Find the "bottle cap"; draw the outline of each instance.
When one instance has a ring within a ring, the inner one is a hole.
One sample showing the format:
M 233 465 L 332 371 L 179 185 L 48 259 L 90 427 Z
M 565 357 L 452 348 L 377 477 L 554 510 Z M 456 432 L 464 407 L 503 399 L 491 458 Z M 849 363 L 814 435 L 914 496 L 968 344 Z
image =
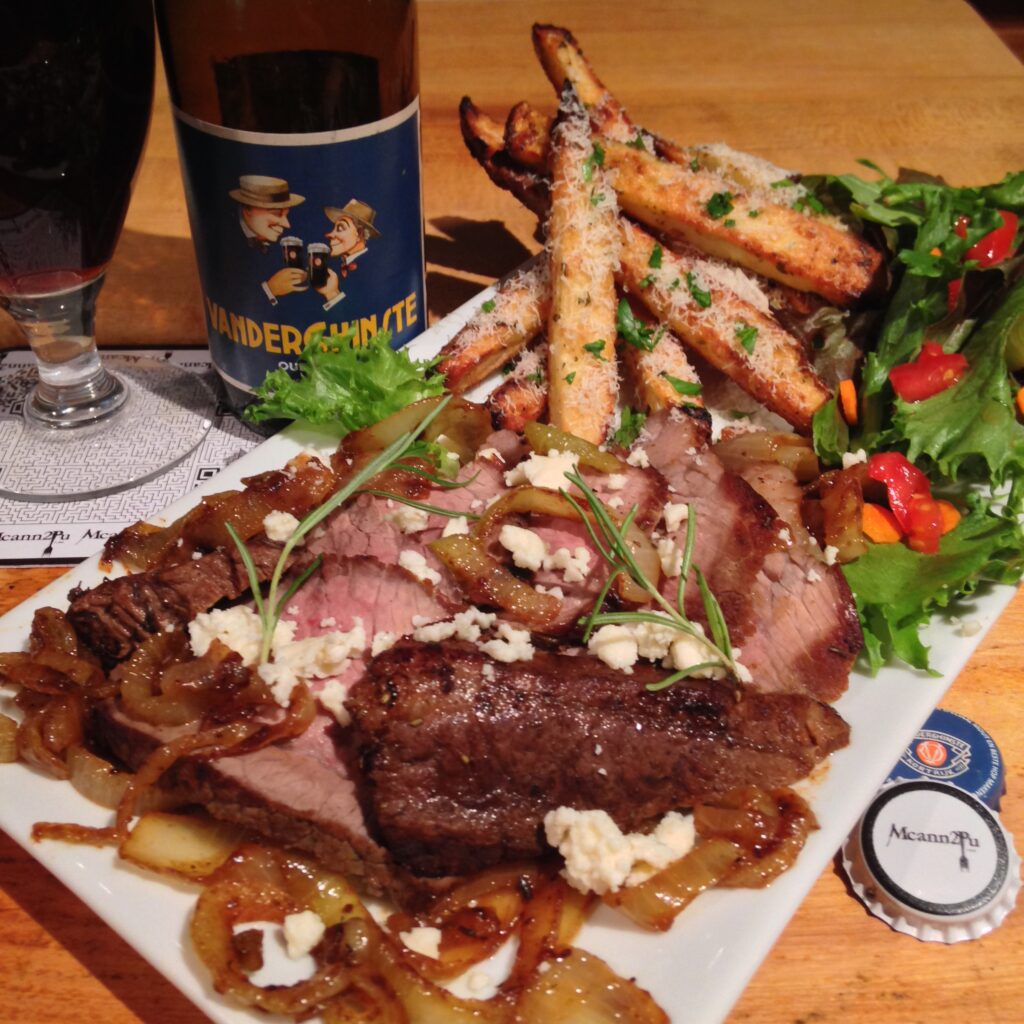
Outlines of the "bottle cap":
M 898 931 L 925 941 L 952 943 L 980 937 L 997 927 L 1014 905 L 1020 886 L 1020 861 L 1010 837 L 994 812 L 974 797 L 955 786 L 924 780 L 889 782 L 878 793 L 843 848 L 843 865 L 854 891 L 868 909 Z
M 925 779 L 950 783 L 972 794 L 992 808 L 998 810 L 1001 796 L 1005 791 L 1005 771 L 1002 756 L 991 736 L 979 726 L 961 715 L 942 709 L 935 709 L 911 742 L 890 774 L 889 779 Z

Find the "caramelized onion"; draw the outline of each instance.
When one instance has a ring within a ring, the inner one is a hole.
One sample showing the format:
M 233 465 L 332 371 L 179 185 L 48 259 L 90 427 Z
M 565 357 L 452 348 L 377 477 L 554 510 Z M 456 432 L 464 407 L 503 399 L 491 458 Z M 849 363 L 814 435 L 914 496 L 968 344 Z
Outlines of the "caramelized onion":
M 543 627 L 557 620 L 562 601 L 550 595 L 538 593 L 532 586 L 518 578 L 488 553 L 475 538 L 465 535 L 453 535 L 432 542 L 430 546 L 436 555 L 462 584 L 472 602 L 500 607 L 522 622 L 534 627 Z
M 17 748 L 16 737 L 18 725 L 15 720 L 6 715 L 0 714 L 0 763 L 10 763 L 17 760 Z
M 66 761 L 70 782 L 77 791 L 91 801 L 101 806 L 112 810 L 116 809 L 131 780 L 131 774 L 127 772 L 118 772 L 111 763 L 96 755 L 80 744 L 76 744 L 68 750 Z
M 808 528 L 815 532 L 823 546 L 834 546 L 837 550 L 837 560 L 842 563 L 854 560 L 867 550 L 868 543 L 863 533 L 862 520 L 864 498 L 861 472 L 855 467 L 850 470 L 839 470 L 826 473 L 820 477 L 815 488 L 821 508 L 818 516 L 810 515 L 803 509 Z
M 739 472 L 750 462 L 774 462 L 784 466 L 793 472 L 799 482 L 805 483 L 817 478 L 821 470 L 810 440 L 796 434 L 771 431 L 750 431 L 739 433 L 714 445 L 713 450 L 728 469 Z
M 570 452 L 578 456 L 579 464 L 603 473 L 619 473 L 627 471 L 630 467 L 616 456 L 581 438 L 563 431 L 552 425 L 531 421 L 524 425 L 524 434 L 531 449 L 542 454 L 547 454 L 552 451 Z
M 69 774 L 64 758 L 65 751 L 70 747 L 81 742 L 83 732 L 82 713 L 83 709 L 81 699 L 72 693 L 65 697 L 51 700 L 41 707 L 28 712 L 17 731 L 17 747 L 20 758 L 47 773 L 61 779 L 67 779 Z

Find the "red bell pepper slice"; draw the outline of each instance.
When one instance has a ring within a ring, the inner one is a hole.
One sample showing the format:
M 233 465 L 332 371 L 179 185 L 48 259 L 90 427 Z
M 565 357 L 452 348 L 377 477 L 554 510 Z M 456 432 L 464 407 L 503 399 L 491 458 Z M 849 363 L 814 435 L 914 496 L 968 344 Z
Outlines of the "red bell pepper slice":
M 895 366 L 889 373 L 889 379 L 897 395 L 906 402 L 917 402 L 931 397 L 949 388 L 961 378 L 968 368 L 967 359 L 960 353 L 946 354 L 936 342 L 926 342 L 916 360 L 912 362 Z
M 910 533 L 910 510 L 915 496 L 925 496 L 931 499 L 930 484 L 926 475 L 901 454 L 896 452 L 883 452 L 872 455 L 867 464 L 867 474 L 869 478 L 883 483 L 886 488 L 889 506 L 904 533 Z
M 928 494 L 915 494 L 911 500 L 908 513 L 907 543 L 912 550 L 927 554 L 933 554 L 938 551 L 940 538 L 942 534 L 942 513 L 938 502 Z
M 1002 220 L 1002 224 L 985 235 L 966 251 L 965 259 L 977 261 L 978 267 L 983 269 L 991 267 L 1005 260 L 1013 252 L 1013 242 L 1017 234 L 1019 219 L 1014 212 L 1000 210 L 999 215 Z

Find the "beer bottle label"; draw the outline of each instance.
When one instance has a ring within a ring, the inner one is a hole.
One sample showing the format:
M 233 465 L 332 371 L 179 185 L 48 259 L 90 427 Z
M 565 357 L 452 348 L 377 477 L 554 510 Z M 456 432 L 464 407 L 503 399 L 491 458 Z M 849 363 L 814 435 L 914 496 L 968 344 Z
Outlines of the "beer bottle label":
M 296 372 L 303 347 L 320 331 L 326 336 L 352 333 L 359 344 L 381 330 L 390 331 L 394 348 L 406 344 L 426 327 L 419 135 L 418 98 L 393 116 L 353 128 L 327 132 L 277 134 L 242 131 L 202 122 L 176 109 L 175 118 L 188 210 L 196 252 L 209 342 L 214 362 L 226 381 L 249 392 L 273 369 Z

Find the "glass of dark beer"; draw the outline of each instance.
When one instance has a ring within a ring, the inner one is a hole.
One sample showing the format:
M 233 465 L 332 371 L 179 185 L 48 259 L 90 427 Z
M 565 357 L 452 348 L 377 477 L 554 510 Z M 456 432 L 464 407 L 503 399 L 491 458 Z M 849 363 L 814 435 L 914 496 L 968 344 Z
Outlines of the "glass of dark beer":
M 280 239 L 284 263 L 288 267 L 301 269 L 303 265 L 304 245 L 302 239 L 294 236 L 287 236 Z
M 191 428 L 185 452 L 172 446 L 145 462 L 141 475 L 135 462 L 126 481 L 109 432 L 128 422 L 127 409 L 145 399 L 145 392 L 105 368 L 98 354 L 93 329 L 96 299 L 122 227 L 148 127 L 153 93 L 155 44 L 150 0 L 107 0 L 103 3 L 57 0 L 36 4 L 0 0 L 4 37 L 0 44 L 0 303 L 15 320 L 35 355 L 40 380 L 24 400 L 18 459 L 33 442 L 41 445 L 40 459 L 79 465 L 91 450 L 102 456 L 103 472 L 59 473 L 64 482 L 23 485 L 8 473 L 0 478 L 0 494 L 45 500 L 109 492 L 155 474 L 191 450 L 209 427 L 209 393 L 194 395 L 203 405 L 205 428 L 196 438 Z M 73 438 L 76 450 L 55 448 L 56 442 Z
M 329 246 L 323 243 L 312 243 L 307 246 L 308 266 L 308 278 L 310 286 L 315 289 L 326 285 L 328 278 L 328 268 Z

